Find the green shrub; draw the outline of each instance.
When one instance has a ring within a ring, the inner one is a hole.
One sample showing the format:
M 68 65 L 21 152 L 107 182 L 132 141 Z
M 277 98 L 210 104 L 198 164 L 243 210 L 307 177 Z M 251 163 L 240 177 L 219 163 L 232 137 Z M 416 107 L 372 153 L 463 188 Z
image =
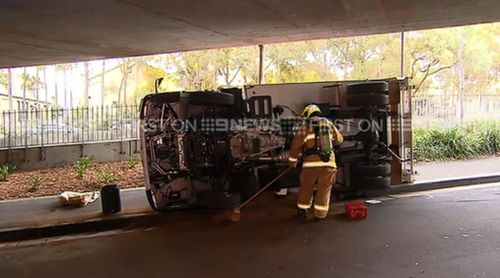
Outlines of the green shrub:
M 136 167 L 139 163 L 140 160 L 139 159 L 137 156 L 131 156 L 129 157 L 127 162 L 130 169 L 132 169 Z
M 93 157 L 86 155 L 84 155 L 80 157 L 79 161 L 81 161 L 81 162 L 85 167 L 90 168 L 92 166 L 93 162 Z
M 27 190 L 30 192 L 35 192 L 40 187 L 42 180 L 42 178 L 38 176 L 34 176 L 36 177 L 31 178 L 30 183 L 30 188 Z
M 101 170 L 99 174 L 100 176 L 101 181 L 105 184 L 110 184 L 114 182 L 114 175 L 108 170 L 105 169 Z
M 10 175 L 14 172 L 15 168 L 15 166 L 9 165 L 2 165 L 4 166 L 0 167 L 0 181 L 6 181 Z
M 76 177 L 82 179 L 84 175 L 88 169 L 84 164 L 79 161 L 76 161 L 74 165 L 74 170 L 76 174 Z
M 500 152 L 500 121 L 480 121 L 449 127 L 439 127 L 419 128 L 414 130 L 413 135 L 413 150 L 414 158 L 418 160 L 440 160 L 463 159 L 468 159 L 485 155 L 492 155 Z
M 89 156 L 85 155 L 81 157 L 74 163 L 74 170 L 76 174 L 77 178 L 83 178 L 84 175 L 91 166 L 92 166 L 93 162 L 93 158 Z

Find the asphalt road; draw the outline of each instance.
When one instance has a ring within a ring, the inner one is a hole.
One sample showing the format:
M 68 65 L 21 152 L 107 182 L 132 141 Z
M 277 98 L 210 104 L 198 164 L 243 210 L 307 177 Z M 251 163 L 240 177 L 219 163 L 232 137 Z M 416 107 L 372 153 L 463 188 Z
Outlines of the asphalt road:
M 362 221 L 348 221 L 340 214 L 341 210 L 336 208 L 330 218 L 322 222 L 301 223 L 294 218 L 293 195 L 286 199 L 274 200 L 267 196 L 242 214 L 242 220 L 238 223 L 227 223 L 221 215 L 212 216 L 198 211 L 188 211 L 172 213 L 166 216 L 162 224 L 152 229 L 129 231 L 107 236 L 95 235 L 84 238 L 72 238 L 46 243 L 21 244 L 17 247 L 9 246 L 0 248 L 0 277 L 9 277 L 253 277 L 454 277 L 500 277 L 500 184 L 465 190 L 442 190 L 395 198 L 369 207 L 369 218 Z

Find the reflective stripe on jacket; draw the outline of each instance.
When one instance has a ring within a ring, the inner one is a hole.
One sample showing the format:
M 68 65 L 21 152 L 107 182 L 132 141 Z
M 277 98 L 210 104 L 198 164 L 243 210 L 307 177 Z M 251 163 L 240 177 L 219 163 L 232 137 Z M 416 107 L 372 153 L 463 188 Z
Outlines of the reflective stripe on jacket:
M 300 152 L 304 150 L 310 148 L 314 148 L 316 145 L 316 139 L 313 127 L 309 124 L 305 124 L 298 130 L 293 139 L 290 150 L 289 155 L 289 162 L 297 162 Z M 324 167 L 329 167 L 336 168 L 335 155 L 333 150 L 328 161 L 324 162 L 319 155 L 312 154 L 308 156 L 303 159 L 303 168 Z M 328 121 L 331 126 L 330 130 L 331 132 L 331 137 L 334 145 L 339 146 L 343 141 L 343 137 L 335 126 L 329 121 Z M 319 117 L 313 117 L 308 121 L 316 121 L 320 119 Z

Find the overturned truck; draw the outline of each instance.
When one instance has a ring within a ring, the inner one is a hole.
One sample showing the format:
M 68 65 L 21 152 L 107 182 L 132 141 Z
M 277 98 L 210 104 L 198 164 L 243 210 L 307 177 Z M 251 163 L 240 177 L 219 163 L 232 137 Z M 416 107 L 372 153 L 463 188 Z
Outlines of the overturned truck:
M 350 196 L 362 196 L 374 190 L 385 190 L 391 186 L 412 181 L 411 122 L 410 101 L 411 87 L 406 79 L 391 78 L 382 80 L 346 81 L 261 85 L 249 85 L 242 88 L 231 88 L 214 91 L 175 92 L 155 93 L 148 95 L 142 100 L 140 109 L 141 127 L 141 152 L 144 169 L 147 198 L 152 208 L 159 211 L 199 206 L 214 208 L 230 208 L 243 201 L 267 182 L 287 168 L 288 150 L 295 131 L 303 124 L 299 114 L 307 104 L 317 104 L 325 116 L 332 120 L 346 140 L 335 152 L 338 166 L 337 179 L 333 192 L 339 198 Z M 275 189 L 297 186 L 300 169 L 295 169 L 274 185 Z

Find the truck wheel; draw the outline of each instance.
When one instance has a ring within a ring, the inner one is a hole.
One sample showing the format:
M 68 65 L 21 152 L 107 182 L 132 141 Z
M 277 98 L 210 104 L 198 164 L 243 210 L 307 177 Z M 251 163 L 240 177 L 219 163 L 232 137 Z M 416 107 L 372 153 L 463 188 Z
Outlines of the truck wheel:
M 147 200 L 151 208 L 155 211 L 159 212 L 163 212 L 163 209 L 157 207 L 153 199 L 152 193 L 150 189 L 148 189 L 147 188 L 146 193 Z
M 195 105 L 205 105 L 226 106 L 230 106 L 235 104 L 235 100 L 233 95 L 228 93 L 219 93 L 199 92 L 184 93 L 188 98 L 189 103 Z
M 151 101 L 155 103 L 173 103 L 178 102 L 180 97 L 180 93 L 178 92 L 174 92 L 172 93 L 165 93 L 151 94 L 147 95 L 141 100 L 140 107 L 140 117 L 142 120 L 144 116 L 144 112 L 145 104 L 149 101 Z
M 375 82 L 366 82 L 358 83 L 347 85 L 346 90 L 347 95 L 355 95 L 372 93 L 377 94 L 387 94 L 389 89 L 388 82 L 382 81 L 377 81 Z
M 358 177 L 353 177 L 353 187 L 357 188 L 368 189 L 378 189 L 387 188 L 390 186 L 391 182 L 391 177 L 389 176 L 356 176 Z
M 370 107 L 385 106 L 389 104 L 389 99 L 388 95 L 373 93 L 366 93 L 368 94 L 351 95 L 347 96 L 347 105 L 351 107 Z
M 390 175 L 391 169 L 391 165 L 388 163 L 373 164 L 369 164 L 365 162 L 361 162 L 353 165 L 352 170 L 351 170 L 354 176 L 386 176 Z

